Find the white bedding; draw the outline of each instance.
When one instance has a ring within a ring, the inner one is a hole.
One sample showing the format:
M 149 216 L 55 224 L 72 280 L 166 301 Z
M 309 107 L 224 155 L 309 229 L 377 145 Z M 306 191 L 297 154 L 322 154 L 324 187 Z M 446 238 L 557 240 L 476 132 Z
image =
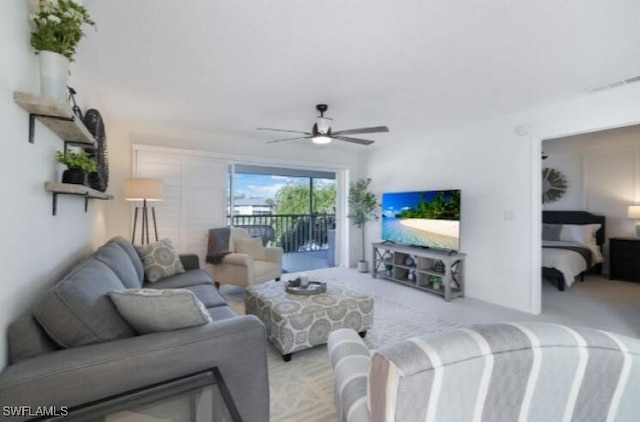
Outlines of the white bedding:
M 573 283 L 577 275 L 588 269 L 584 258 L 578 253 L 570 250 L 553 248 L 543 248 L 542 253 L 542 267 L 554 268 L 562 273 L 564 277 L 566 288 L 570 287 Z M 604 261 L 603 257 L 599 248 L 595 243 L 583 244 L 575 242 L 555 241 L 543 241 L 543 246 L 558 246 L 562 245 L 582 247 L 590 249 L 592 253 L 592 266 Z

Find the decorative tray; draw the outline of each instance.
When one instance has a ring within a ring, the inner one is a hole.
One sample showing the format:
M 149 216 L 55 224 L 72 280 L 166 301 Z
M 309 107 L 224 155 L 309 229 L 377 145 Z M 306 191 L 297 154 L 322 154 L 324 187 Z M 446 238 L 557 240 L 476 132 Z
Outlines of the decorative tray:
M 301 287 L 299 278 L 293 280 L 285 281 L 285 288 L 286 292 L 293 294 L 302 295 L 313 295 L 322 293 L 326 291 L 326 282 L 314 281 L 309 281 L 307 287 Z

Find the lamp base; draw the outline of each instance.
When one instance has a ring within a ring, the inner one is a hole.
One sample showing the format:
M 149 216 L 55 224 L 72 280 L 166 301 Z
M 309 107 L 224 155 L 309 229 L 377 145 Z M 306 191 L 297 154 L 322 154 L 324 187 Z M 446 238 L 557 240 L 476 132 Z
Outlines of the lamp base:
M 142 245 L 150 243 L 149 237 L 150 231 L 150 224 L 148 214 L 148 209 L 151 208 L 153 221 L 153 226 L 155 237 L 155 241 L 158 241 L 158 236 L 155 212 L 155 207 L 147 207 L 146 200 L 143 200 L 143 207 L 135 207 L 134 222 L 132 236 L 132 243 L 135 243 L 136 231 L 137 227 L 138 215 L 139 210 L 141 214 L 141 223 L 140 244 Z
M 635 230 L 636 238 L 640 239 L 640 222 L 637 222 L 635 228 Z

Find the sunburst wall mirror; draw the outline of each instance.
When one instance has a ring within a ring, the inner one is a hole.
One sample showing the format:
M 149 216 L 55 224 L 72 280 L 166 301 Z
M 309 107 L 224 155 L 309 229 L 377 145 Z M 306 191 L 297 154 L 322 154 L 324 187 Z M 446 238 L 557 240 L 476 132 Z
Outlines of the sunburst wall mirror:
M 554 202 L 561 198 L 567 190 L 568 187 L 566 178 L 563 173 L 555 169 L 545 167 L 542 171 L 542 203 L 544 204 Z

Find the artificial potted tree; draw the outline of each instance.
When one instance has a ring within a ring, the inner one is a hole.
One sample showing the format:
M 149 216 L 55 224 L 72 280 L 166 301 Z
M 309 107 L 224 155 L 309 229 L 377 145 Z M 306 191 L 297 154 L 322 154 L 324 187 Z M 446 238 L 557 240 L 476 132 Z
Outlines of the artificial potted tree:
M 64 153 L 61 151 L 57 151 L 57 161 L 66 166 L 67 168 L 62 175 L 62 183 L 79 184 L 86 184 L 88 173 L 97 172 L 97 164 L 95 160 L 88 155 L 85 151 L 77 152 L 68 151 Z
M 377 220 L 379 217 L 376 213 L 380 206 L 374 193 L 369 190 L 369 185 L 372 179 L 369 178 L 365 179 L 360 179 L 350 185 L 348 202 L 349 204 L 349 214 L 346 216 L 351 219 L 353 225 L 361 230 L 361 239 L 362 245 L 361 254 L 361 260 L 359 260 L 357 268 L 359 272 L 368 272 L 368 263 L 365 258 L 365 233 L 364 229 L 367 222 L 373 219 Z

